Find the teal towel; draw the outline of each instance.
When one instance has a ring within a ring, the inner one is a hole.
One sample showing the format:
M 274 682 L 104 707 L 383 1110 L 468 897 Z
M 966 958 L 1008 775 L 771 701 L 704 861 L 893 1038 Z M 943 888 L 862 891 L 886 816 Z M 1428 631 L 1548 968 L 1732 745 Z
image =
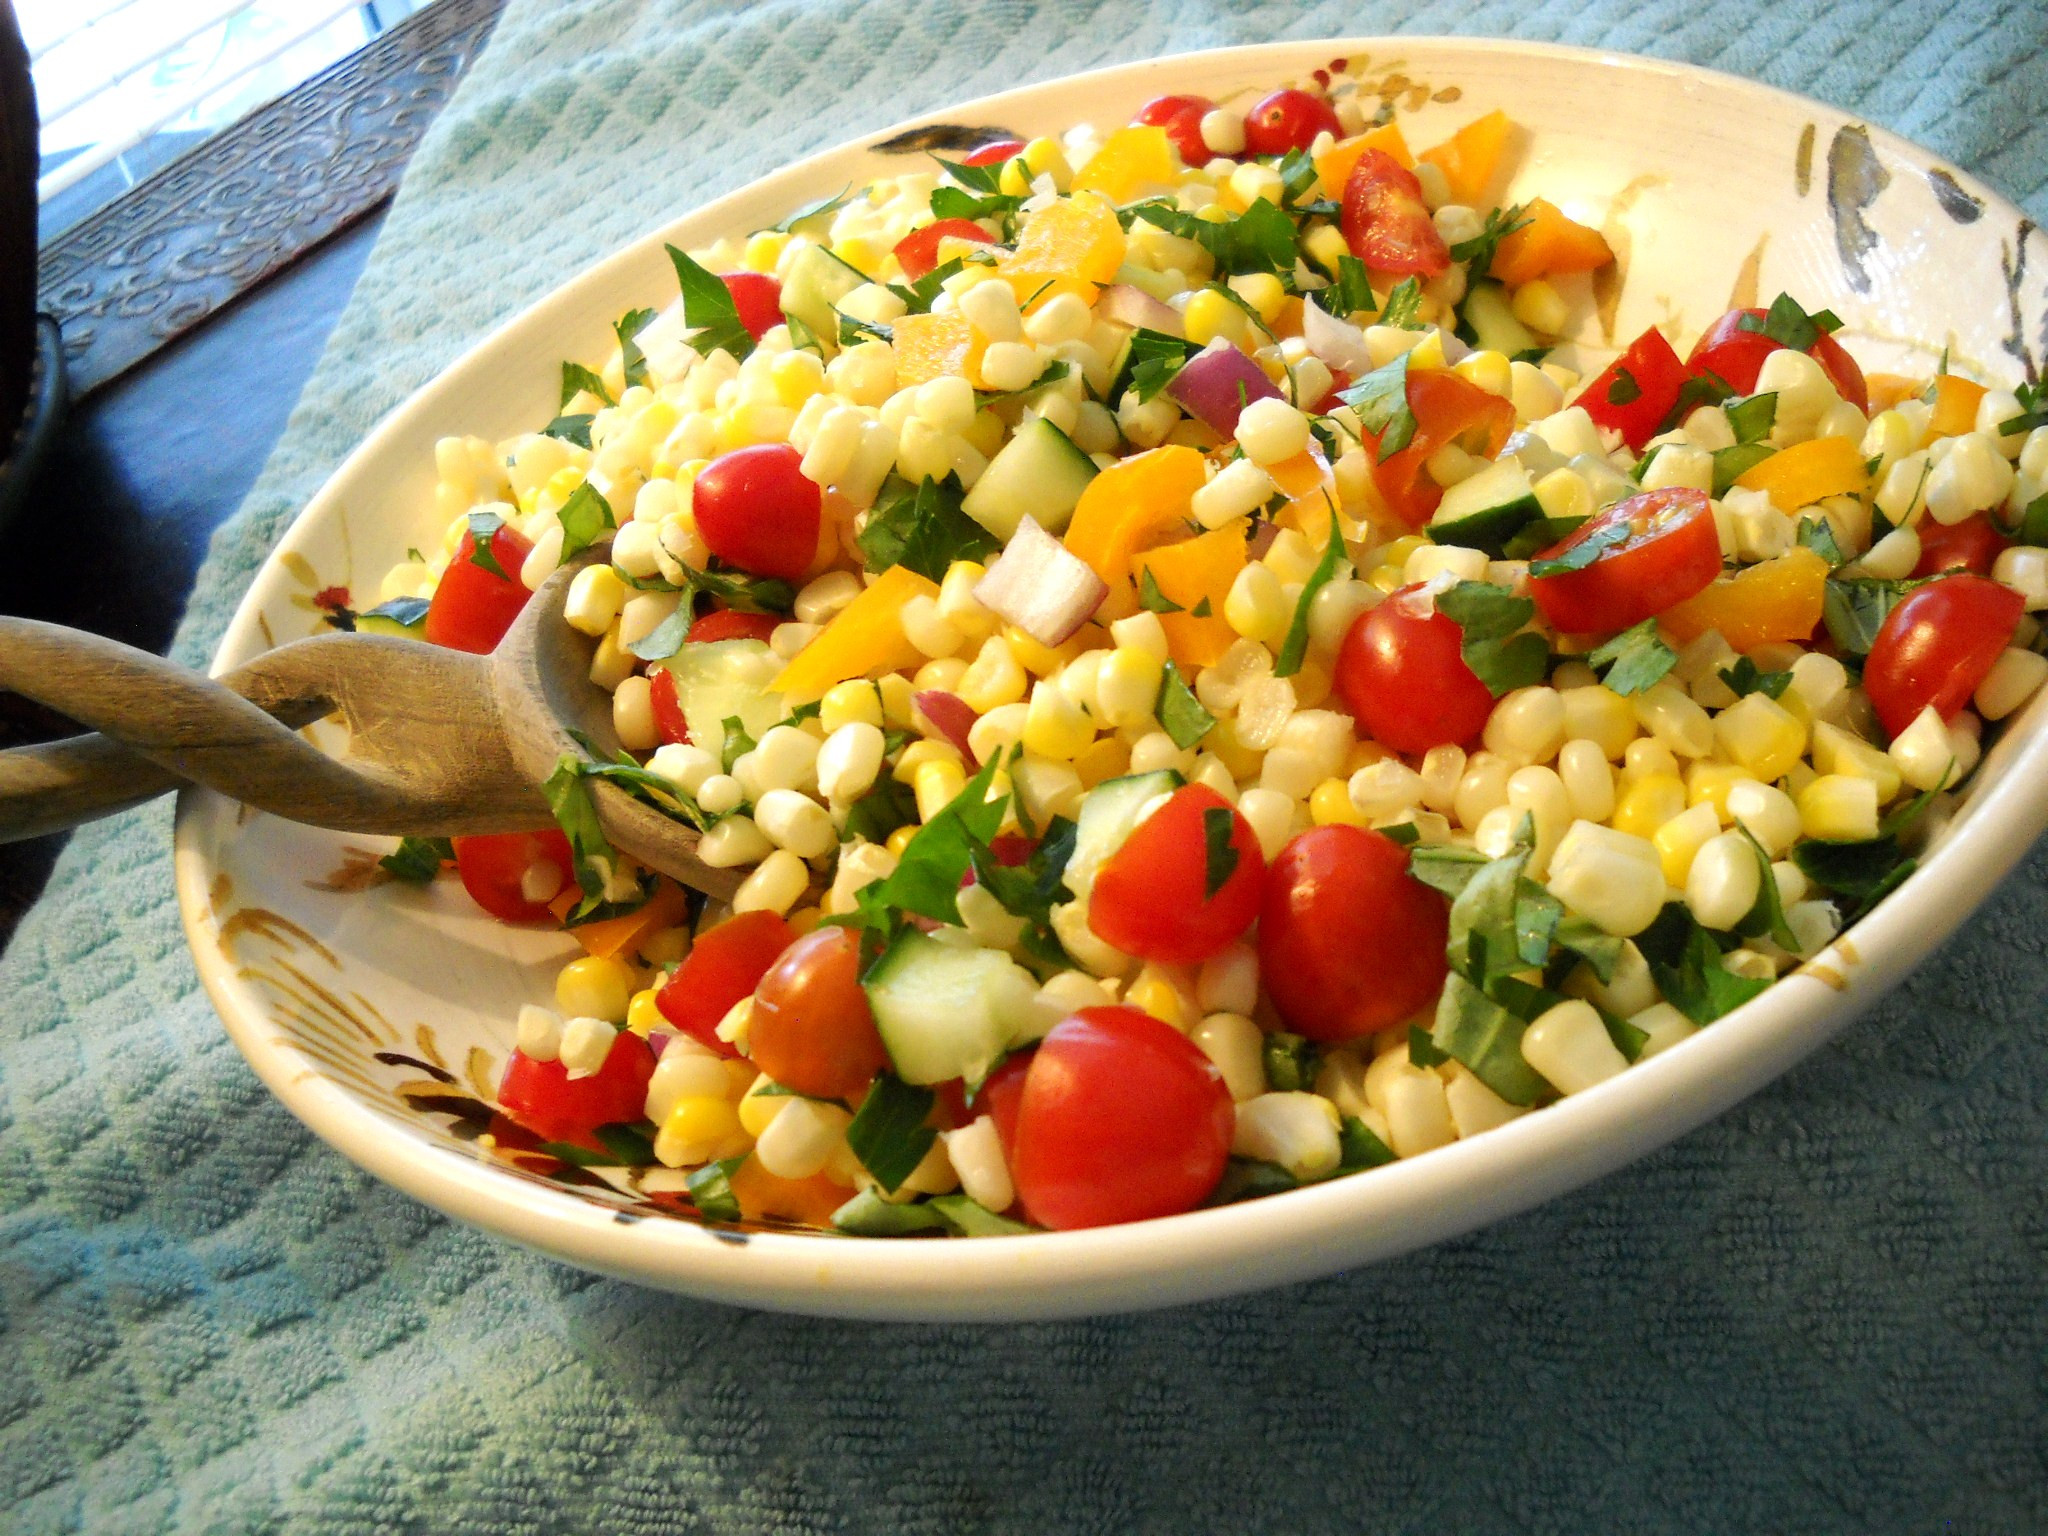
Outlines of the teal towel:
M 2048 1528 L 2048 1017 L 2048 861 L 2037 856 L 1903 992 L 1790 1077 L 1669 1150 L 1528 1216 L 1422 1254 L 1307 1286 L 1155 1315 L 1011 1328 L 894 1328 L 753 1314 L 603 1282 L 459 1226 L 380 1186 L 314 1140 L 262 1090 L 223 1035 L 185 954 L 172 899 L 165 806 L 81 832 L 0 968 L 0 1526 L 11 1532 L 932 1532 L 2039 1532 Z M 1896 7 L 1879 0 L 1492 0 L 1265 5 L 1246 0 L 725 2 L 511 0 L 491 46 L 421 148 L 363 280 L 248 507 L 219 536 L 177 646 L 200 662 L 276 533 L 373 422 L 503 318 L 654 223 L 806 152 L 952 101 L 1113 61 L 1232 42 L 1392 31 L 1502 34 L 1665 54 L 1810 92 L 1933 146 L 2048 219 L 2048 12 L 2035 0 Z

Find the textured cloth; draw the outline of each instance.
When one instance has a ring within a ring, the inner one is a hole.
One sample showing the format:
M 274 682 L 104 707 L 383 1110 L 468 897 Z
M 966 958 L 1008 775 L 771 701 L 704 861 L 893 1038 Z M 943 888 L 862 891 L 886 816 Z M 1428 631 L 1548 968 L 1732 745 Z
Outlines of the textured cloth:
M 601 1281 L 444 1220 L 327 1151 L 266 1094 L 225 1039 L 185 955 L 173 903 L 166 806 L 81 832 L 0 969 L 0 1529 L 39 1531 L 1277 1531 L 2040 1531 L 2047 1528 L 2048 1189 L 2048 860 L 2038 856 L 1895 998 L 1794 1074 L 1667 1151 L 1527 1216 L 1422 1254 L 1304 1287 L 1154 1315 L 1012 1328 L 895 1328 L 752 1314 Z M 371 423 L 502 319 L 654 222 L 812 150 L 966 97 L 1099 64 L 1230 42 L 1402 30 L 1511 35 L 1670 55 L 1812 93 L 1933 146 L 2048 219 L 2048 13 L 2029 0 L 1896 10 L 1879 0 L 1525 0 L 1467 5 L 1169 0 L 1089 4 L 512 0 L 490 47 L 420 150 L 363 281 L 250 504 L 217 540 L 176 649 L 202 661 L 265 549 Z

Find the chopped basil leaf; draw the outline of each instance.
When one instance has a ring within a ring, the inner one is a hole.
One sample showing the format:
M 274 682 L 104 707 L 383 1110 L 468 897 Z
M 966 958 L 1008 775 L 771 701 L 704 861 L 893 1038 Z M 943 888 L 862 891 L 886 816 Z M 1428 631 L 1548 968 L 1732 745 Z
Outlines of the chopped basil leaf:
M 1387 302 L 1377 321 L 1378 324 L 1412 330 L 1426 329 L 1420 319 L 1422 296 L 1422 286 L 1418 277 L 1410 276 L 1398 283 L 1389 294 Z
M 2048 545 L 2048 493 L 2043 493 L 2027 503 L 2027 510 L 2020 514 L 2020 525 L 2016 536 L 2022 544 Z
M 728 715 L 719 722 L 725 733 L 725 739 L 719 746 L 718 760 L 728 774 L 732 772 L 732 765 L 752 751 L 758 744 L 747 732 L 746 723 L 737 715 Z
M 937 1214 L 953 1232 L 961 1236 L 978 1237 L 1003 1236 L 1028 1234 L 1033 1229 L 990 1210 L 965 1194 L 958 1193 L 932 1197 L 924 1208 Z
M 1624 697 L 1642 693 L 1663 679 L 1677 662 L 1677 654 L 1658 634 L 1655 619 L 1647 619 L 1610 639 L 1586 658 L 1593 667 L 1609 666 L 1601 681 L 1609 688 Z
M 885 1200 L 871 1189 L 855 1195 L 833 1213 L 831 1221 L 834 1228 L 849 1235 L 872 1237 L 897 1237 L 928 1233 L 943 1233 L 951 1230 L 949 1224 L 927 1203 L 893 1203 Z
M 930 207 L 936 219 L 959 218 L 970 220 L 999 218 L 1007 232 L 1025 198 L 994 192 L 976 193 L 956 187 L 942 185 L 934 189 L 930 199 Z
M 563 542 L 560 557 L 561 563 L 566 563 L 594 544 L 601 533 L 617 526 L 611 506 L 588 480 L 582 482 L 558 510 L 557 519 L 563 532 Z
M 597 397 L 607 406 L 614 406 L 616 402 L 599 376 L 583 365 L 565 360 L 561 365 L 561 388 L 558 410 L 565 410 L 577 395 L 587 392 Z
M 1683 902 L 1668 902 L 1652 925 L 1634 940 L 1650 965 L 1653 978 L 1668 1001 L 1696 1025 L 1709 1024 L 1767 989 L 1770 983 L 1765 979 L 1740 977 L 1724 968 L 1721 949 L 1707 930 L 1698 925 Z
M 1490 861 L 1474 850 L 1447 844 L 1418 845 L 1411 852 L 1409 872 L 1418 880 L 1452 899 L 1460 895 L 1471 880 Z
M 1384 1165 L 1395 1160 L 1395 1154 L 1362 1120 L 1354 1116 L 1344 1116 L 1340 1123 L 1339 1139 L 1340 1151 L 1339 1172 L 1351 1172 Z
M 1450 246 L 1449 255 L 1453 260 L 1468 263 L 1474 277 L 1483 277 L 1490 267 L 1498 246 L 1506 236 L 1528 225 L 1533 221 L 1524 215 L 1525 204 L 1505 209 L 1496 208 L 1488 213 L 1480 234 Z
M 912 913 L 957 926 L 961 921 L 956 898 L 964 876 L 973 867 L 975 847 L 986 849 L 1000 829 L 1010 796 L 987 797 L 1001 758 L 994 755 L 948 805 L 922 825 L 903 850 L 893 873 L 861 889 L 852 922 L 892 935 L 901 924 L 901 913 Z
M 1206 289 L 1216 293 L 1241 311 L 1258 331 L 1273 340 L 1273 333 L 1255 308 L 1248 301 L 1222 281 L 1213 281 L 1205 285 Z M 1248 403 L 1245 393 L 1246 387 L 1241 379 L 1238 384 L 1240 410 Z
M 1233 876 L 1240 863 L 1240 855 L 1233 838 L 1237 814 L 1227 806 L 1209 806 L 1202 812 L 1205 849 L 1205 900 L 1214 898 Z
M 701 1216 L 708 1222 L 736 1222 L 742 1219 L 742 1208 L 731 1187 L 730 1177 L 746 1159 L 742 1156 L 709 1163 L 691 1172 L 687 1179 L 687 1186 Z
M 1292 209 L 1317 186 L 1319 174 L 1313 158 L 1302 148 L 1289 148 L 1275 166 L 1282 183 L 1282 208 Z
M 408 883 L 425 884 L 435 879 L 444 863 L 454 860 L 450 839 L 406 836 L 402 838 L 396 850 L 378 860 L 379 865 L 394 878 Z
M 928 313 L 942 289 L 946 280 L 963 270 L 963 261 L 957 257 L 934 267 L 923 276 L 906 285 L 893 283 L 884 285 L 906 303 L 909 314 Z
M 1407 397 L 1408 353 L 1404 353 L 1382 366 L 1368 373 L 1341 392 L 1339 398 L 1357 414 L 1362 429 L 1377 438 L 1377 459 L 1382 462 L 1409 444 L 1418 425 Z
M 423 621 L 431 605 L 430 599 L 418 597 L 402 597 L 387 601 L 357 615 L 358 625 L 362 619 L 379 618 L 409 629 L 418 627 Z
M 1643 391 L 1631 372 L 1627 367 L 1617 364 L 1607 388 L 1606 402 L 1611 405 L 1621 406 L 1633 403 L 1641 398 Z
M 1594 1006 L 1612 1042 L 1631 1065 L 1638 1060 L 1648 1040 L 1648 1034 L 1608 1010 Z
M 635 339 L 639 331 L 656 318 L 656 311 L 650 308 L 635 308 L 615 321 L 613 327 L 621 349 L 621 364 L 624 383 L 627 388 L 645 385 L 650 381 L 645 358 Z
M 585 779 L 604 779 L 664 814 L 706 831 L 714 820 L 704 813 L 672 782 L 643 767 L 624 751 L 619 752 L 614 760 L 605 761 L 595 742 L 580 731 L 573 730 L 569 733 L 591 758 L 581 766 Z
M 962 510 L 963 490 L 957 477 L 949 473 L 943 481 L 923 480 L 914 488 L 907 488 L 873 513 L 856 540 L 871 573 L 901 564 L 934 581 L 942 581 L 954 560 L 980 560 L 1001 550 L 1001 541 Z
M 542 430 L 543 435 L 570 442 L 586 449 L 591 447 L 590 429 L 594 416 L 587 413 L 557 415 Z
M 1700 406 L 1725 402 L 1733 397 L 1734 391 L 1717 375 L 1707 371 L 1688 377 L 1681 385 L 1672 409 L 1660 424 L 1660 431 L 1668 431 L 1681 425 L 1694 410 Z
M 894 1193 L 921 1162 L 936 1139 L 936 1132 L 926 1124 L 935 1096 L 930 1088 L 910 1086 L 886 1071 L 878 1075 L 846 1132 L 847 1142 L 857 1159 L 886 1193 Z
M 1797 529 L 1797 543 L 1820 554 L 1832 568 L 1844 564 L 1847 558 L 1836 539 L 1832 526 L 1825 517 L 1818 515 L 1801 519 Z
M 1711 455 L 1713 468 L 1712 495 L 1723 496 L 1744 473 L 1770 457 L 1777 451 L 1765 443 L 1736 444 L 1716 451 Z
M 1551 1085 L 1528 1065 L 1521 1052 L 1521 1041 L 1528 1024 L 1454 970 L 1447 978 L 1430 1037 L 1437 1048 L 1466 1067 L 1499 1097 L 1514 1105 L 1532 1105 L 1552 1095 Z
M 1190 612 L 1192 617 L 1203 618 L 1212 616 L 1212 607 L 1210 599 L 1205 595 Z
M 1138 590 L 1138 602 L 1141 609 L 1161 614 L 1186 612 L 1185 607 L 1164 596 L 1149 565 L 1141 568 Z
M 1758 896 L 1751 909 L 1737 924 L 1736 931 L 1746 937 L 1765 935 L 1789 953 L 1797 953 L 1799 942 L 1786 921 L 1780 890 L 1772 870 L 1772 860 L 1762 845 L 1745 825 L 1737 821 L 1736 829 L 1749 844 L 1758 862 L 1760 879 Z
M 890 834 L 902 827 L 915 825 L 918 819 L 915 797 L 911 787 L 885 772 L 879 776 L 874 787 L 849 806 L 843 832 L 846 839 L 861 839 L 876 844 L 883 844 Z
M 1302 1181 L 1286 1169 L 1270 1162 L 1231 1156 L 1217 1185 L 1203 1203 L 1206 1207 L 1216 1207 L 1267 1196 L 1302 1187 Z
M 1463 581 L 1436 596 L 1435 608 L 1458 624 L 1463 632 L 1462 656 L 1467 666 L 1496 698 L 1542 680 L 1551 656 L 1546 642 L 1540 635 L 1522 630 L 1535 614 L 1534 602 L 1487 582 Z
M 1339 256 L 1336 278 L 1332 285 L 1314 295 L 1318 305 L 1331 315 L 1343 319 L 1355 313 L 1373 311 L 1376 304 L 1365 263 L 1354 255 Z
M 1263 1041 L 1262 1056 L 1266 1080 L 1271 1092 L 1311 1092 L 1320 1066 L 1321 1054 L 1318 1045 L 1304 1037 L 1282 1031 L 1265 1034 Z
M 2010 436 L 2030 431 L 2036 427 L 2048 425 L 2048 382 L 2021 385 L 2014 390 L 2020 413 L 2003 420 L 1998 429 L 2000 435 Z
M 1529 567 L 1531 577 L 1549 577 L 1583 570 L 1592 565 L 1605 552 L 1627 542 L 1634 532 L 1633 526 L 1627 518 L 1621 518 L 1598 529 L 1569 547 L 1555 557 L 1536 561 Z
M 1317 563 L 1304 584 L 1289 625 L 1275 668 L 1275 676 L 1284 678 L 1297 674 L 1304 660 L 1308 646 L 1311 609 L 1316 596 L 1334 579 L 1339 568 L 1348 558 L 1336 509 L 1334 503 L 1329 506 L 1330 522 L 1327 543 Z
M 1731 399 L 1722 408 L 1738 444 L 1762 443 L 1774 427 L 1778 398 L 1776 392 L 1766 392 L 1737 400 Z
M 1825 583 L 1823 616 L 1827 629 L 1841 651 L 1856 658 L 1866 655 L 1892 609 L 1911 591 L 1924 584 L 1924 580 L 1884 580 L 1830 575 Z
M 1068 377 L 1071 370 L 1069 364 L 1062 360 L 1055 360 L 1048 363 L 1031 383 L 1017 390 L 1005 391 L 976 391 L 977 404 L 983 407 L 1007 400 L 1022 398 Z
M 1741 656 L 1731 666 L 1720 669 L 1718 676 L 1738 697 L 1760 692 L 1774 700 L 1780 698 L 1790 684 L 1793 676 L 1790 671 L 1763 672 L 1749 656 Z
M 1737 320 L 1737 328 L 1743 331 L 1762 334 L 1791 350 L 1808 352 L 1822 335 L 1840 328 L 1841 322 L 1831 311 L 1822 310 L 1809 315 L 1797 301 L 1787 294 L 1780 293 L 1763 317 L 1745 313 Z
M 963 187 L 976 192 L 995 193 L 1000 192 L 1000 178 L 1003 162 L 987 165 L 972 165 L 961 162 L 949 161 L 935 154 L 933 158 L 945 172 Z
M 1122 211 L 1179 237 L 1196 241 L 1212 255 L 1220 277 L 1256 273 L 1292 274 L 1296 253 L 1296 232 L 1293 220 L 1273 203 L 1261 196 L 1237 217 L 1211 221 L 1182 211 L 1165 199 L 1149 200 Z
M 584 921 L 605 902 L 605 893 L 618 867 L 618 857 L 602 827 L 586 780 L 583 761 L 566 752 L 541 788 L 553 814 L 570 847 L 572 871 L 584 897 L 568 918 L 572 924 Z
M 504 569 L 496 557 L 494 547 L 495 535 L 506 525 L 497 514 L 480 509 L 468 512 L 466 521 L 473 547 L 469 562 L 494 575 L 508 581 L 513 579 Z
M 794 315 L 785 315 L 784 321 L 790 333 L 793 350 L 809 350 L 822 357 L 825 353 L 824 343 L 804 320 Z
M 1199 743 L 1215 725 L 1215 718 L 1200 702 L 1186 682 L 1175 663 L 1169 661 L 1163 669 L 1161 690 L 1156 712 L 1161 726 L 1179 749 L 1189 750 Z
M 849 187 L 834 195 L 819 199 L 800 206 L 779 222 L 768 227 L 774 231 L 782 233 L 791 232 L 797 224 L 810 219 L 835 212 L 852 200 Z
M 1626 941 L 1608 934 L 1587 919 L 1574 915 L 1564 916 L 1557 925 L 1554 936 L 1556 944 L 1584 961 L 1603 984 L 1611 982 L 1625 945 Z
M 1380 834 L 1398 845 L 1406 847 L 1415 845 L 1420 839 L 1420 828 L 1413 820 L 1400 822 L 1394 822 L 1376 829 Z
M 702 356 L 720 349 L 743 361 L 754 349 L 754 339 L 740 319 L 731 292 L 722 281 L 673 245 L 665 247 L 678 277 L 686 324 L 693 329 L 688 344 Z
M 841 348 L 856 346 L 872 339 L 893 344 L 894 334 L 890 326 L 860 320 L 835 310 L 838 321 L 837 343 Z

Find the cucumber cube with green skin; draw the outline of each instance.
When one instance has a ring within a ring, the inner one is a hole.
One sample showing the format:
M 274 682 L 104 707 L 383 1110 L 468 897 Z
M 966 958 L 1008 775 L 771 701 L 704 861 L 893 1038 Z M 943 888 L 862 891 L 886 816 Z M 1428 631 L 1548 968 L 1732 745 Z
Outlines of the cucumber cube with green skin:
M 1058 535 L 1066 526 L 1083 492 L 1098 472 L 1095 462 L 1050 421 L 1035 417 L 1025 422 L 997 453 L 962 501 L 962 511 L 1006 542 L 1028 514 L 1049 534 Z
M 1532 351 L 1542 351 L 1548 345 L 1514 316 L 1508 294 L 1500 283 L 1481 281 L 1472 285 L 1460 307 L 1461 315 L 1477 349 L 1497 351 L 1512 359 Z
M 821 246 L 806 245 L 791 259 L 787 273 L 781 279 L 780 305 L 784 314 L 799 320 L 829 345 L 838 334 L 837 303 L 871 279 Z
M 1096 874 L 1136 828 L 1142 810 L 1159 796 L 1168 795 L 1185 783 L 1180 774 L 1169 769 L 1106 780 L 1085 796 L 1077 822 L 1074 847 L 1063 874 L 1065 885 L 1078 896 L 1085 897 L 1090 893 Z
M 387 635 L 425 640 L 425 621 L 430 602 L 423 598 L 399 598 L 355 615 L 355 628 L 358 633 Z
M 869 971 L 863 982 L 878 1030 L 896 1075 L 908 1084 L 927 1085 L 959 1078 L 979 1082 L 1015 1040 L 1035 1037 L 1038 1013 L 1036 980 L 1005 952 L 946 941 L 911 929 L 902 933 Z

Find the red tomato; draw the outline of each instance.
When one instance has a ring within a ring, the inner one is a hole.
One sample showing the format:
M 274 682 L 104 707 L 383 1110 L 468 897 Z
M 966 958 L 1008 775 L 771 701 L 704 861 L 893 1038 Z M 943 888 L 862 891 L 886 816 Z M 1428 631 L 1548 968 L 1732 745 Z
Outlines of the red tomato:
M 564 1142 L 601 1152 L 606 1150 L 593 1134 L 598 1127 L 644 1120 L 646 1091 L 655 1066 L 655 1056 L 645 1040 L 629 1031 L 620 1031 L 599 1071 L 585 1078 L 571 1078 L 561 1061 L 536 1061 L 515 1049 L 497 1090 L 500 1104 L 510 1118 L 545 1141 Z
M 686 638 L 689 643 L 705 643 L 737 639 L 748 639 L 766 642 L 772 634 L 785 620 L 776 615 L 743 612 L 719 608 L 693 619 Z
M 1409 444 L 1382 461 L 1377 457 L 1378 436 L 1365 434 L 1374 449 L 1372 470 L 1375 486 L 1390 512 L 1412 529 L 1425 525 L 1441 500 L 1443 490 L 1425 468 L 1429 457 L 1446 444 L 1470 438 L 1464 445 L 1489 459 L 1498 454 L 1514 424 L 1513 404 L 1447 371 L 1431 370 L 1408 374 L 1405 396 L 1417 423 Z
M 1761 366 L 1770 353 L 1781 349 L 1783 344 L 1757 331 L 1745 330 L 1740 323 L 1745 316 L 1761 321 L 1768 312 L 1762 308 L 1736 309 L 1722 316 L 1700 339 L 1686 361 L 1693 373 L 1711 373 L 1743 395 L 1754 391 Z M 1808 352 L 1828 375 L 1840 397 L 1867 413 L 1869 404 L 1866 382 L 1858 364 L 1832 336 L 1823 331 Z
M 1971 574 L 1955 574 L 1912 591 L 1893 608 L 1876 635 L 1865 663 L 1863 683 L 1886 733 L 1896 738 L 1931 704 L 1945 721 L 1953 718 L 1972 695 L 2010 641 L 2025 604 L 2020 595 L 1997 581 Z
M 1978 513 L 1952 525 L 1942 525 L 1930 517 L 1923 517 L 1917 526 L 1922 554 L 1911 575 L 1917 578 L 1957 569 L 1987 575 L 1998 555 L 2015 543 L 1995 529 L 1986 514 Z
M 501 527 L 489 538 L 489 555 L 503 575 L 476 564 L 474 535 L 465 532 L 432 597 L 424 625 L 424 636 L 429 643 L 478 654 L 490 654 L 531 596 L 518 574 L 533 545 L 511 527 Z
M 538 831 L 456 837 L 451 840 L 460 879 L 469 895 L 489 914 L 508 923 L 554 923 L 556 919 L 544 900 L 530 901 L 523 890 L 527 871 L 536 864 L 552 864 L 557 875 L 550 897 L 567 887 L 574 879 L 571 851 L 561 831 L 551 828 Z
M 1351 251 L 1375 271 L 1432 277 L 1447 271 L 1451 260 L 1448 248 L 1435 226 L 1415 175 L 1383 150 L 1367 150 L 1356 162 L 1345 185 L 1340 226 Z
M 860 1092 L 889 1062 L 860 981 L 860 938 L 846 927 L 827 925 L 799 938 L 780 955 L 755 988 L 748 1051 L 757 1066 L 777 1083 L 814 1097 L 845 1098 Z
M 1156 98 L 1146 103 L 1131 121 L 1134 126 L 1156 126 L 1165 130 L 1170 141 L 1186 167 L 1200 167 L 1215 157 L 1203 139 L 1200 127 L 1201 119 L 1217 107 L 1209 98 L 1191 95 L 1169 95 Z
M 1553 560 L 1596 537 L 1605 540 L 1620 526 L 1629 529 L 1619 542 L 1603 547 L 1591 564 L 1579 570 L 1529 578 L 1529 593 L 1553 628 L 1565 633 L 1617 632 L 1652 617 L 1702 590 L 1721 573 L 1722 561 L 1719 537 L 1707 495 L 1693 488 L 1675 487 L 1630 496 L 1589 519 L 1536 559 Z
M 961 163 L 971 166 L 983 166 L 1000 163 L 1013 157 L 1025 147 L 1024 141 L 1012 138 L 1005 138 L 997 140 L 973 150 L 963 157 Z
M 1431 1003 L 1447 975 L 1448 902 L 1408 873 L 1409 851 L 1378 832 L 1345 824 L 1311 829 L 1288 842 L 1271 869 L 1259 930 L 1260 978 L 1284 1021 L 1297 1033 L 1326 1043 L 1350 1040 L 1394 1026 Z
M 822 489 L 800 473 L 801 456 L 792 446 L 777 443 L 756 445 L 732 450 L 711 461 L 694 482 L 691 501 L 699 531 L 711 553 L 753 574 L 792 580 L 800 577 L 816 555 L 822 509 Z
M 691 740 L 686 717 L 681 707 L 672 671 L 664 667 L 656 667 L 650 673 L 650 699 L 657 729 L 664 744 L 688 744 Z
M 1653 326 L 1633 341 L 1625 353 L 1592 381 L 1573 403 L 1585 408 L 1597 426 L 1619 431 L 1632 450 L 1640 452 L 1646 442 L 1660 431 L 1678 403 L 1680 392 L 1690 374 L 1664 336 Z
M 1258 914 L 1265 871 L 1260 845 L 1248 822 L 1215 791 L 1200 784 L 1174 790 L 1165 805 L 1141 822 L 1098 872 L 1087 912 L 1091 933 L 1126 953 L 1165 963 L 1194 965 L 1219 953 L 1248 928 Z M 1212 823 L 1224 841 L 1212 859 L 1210 852 Z
M 1295 149 L 1306 151 L 1320 132 L 1328 132 L 1334 139 L 1344 136 L 1337 114 L 1326 98 L 1290 87 L 1272 92 L 1255 103 L 1243 120 L 1247 152 L 1253 155 L 1280 155 Z
M 1354 381 L 1352 375 L 1343 369 L 1330 367 L 1331 386 L 1324 396 L 1311 407 L 1312 414 L 1325 415 L 1334 411 L 1343 403 L 1341 399 L 1342 391 L 1349 388 Z
M 1173 1215 L 1193 1208 L 1213 1190 L 1226 1165 L 1235 1122 L 1234 1104 L 1218 1070 L 1185 1036 L 1150 1015 L 1125 1005 L 1085 1008 L 1053 1027 L 1029 1059 L 1005 1148 L 1018 1198 L 1033 1221 L 1058 1231 Z
M 736 915 L 699 936 L 673 977 L 657 995 L 657 1007 L 666 1019 L 711 1049 L 731 1058 L 740 1053 L 716 1034 L 717 1026 L 736 1003 L 750 995 L 796 936 L 785 921 L 773 912 L 759 911 Z
M 1007 1158 L 1014 1147 L 1017 1115 L 1030 1065 L 1037 1048 L 1033 1047 L 1008 1055 L 984 1080 L 969 1108 L 971 1113 L 987 1113 L 993 1121 Z
M 993 243 L 993 237 L 973 221 L 962 218 L 945 218 L 915 229 L 896 244 L 893 251 L 907 278 L 914 282 L 924 277 L 938 265 L 937 253 L 940 242 L 948 237 L 981 243 Z
M 738 317 L 753 338 L 758 341 L 768 330 L 785 322 L 780 305 L 780 285 L 776 278 L 766 273 L 741 271 L 718 274 L 733 299 Z
M 1334 682 L 1350 713 L 1373 739 L 1402 753 L 1421 753 L 1440 745 L 1464 744 L 1478 739 L 1494 706 L 1494 696 L 1462 660 L 1463 631 L 1453 619 L 1434 611 L 1418 586 L 1402 588 L 1356 620 L 1340 645 Z

